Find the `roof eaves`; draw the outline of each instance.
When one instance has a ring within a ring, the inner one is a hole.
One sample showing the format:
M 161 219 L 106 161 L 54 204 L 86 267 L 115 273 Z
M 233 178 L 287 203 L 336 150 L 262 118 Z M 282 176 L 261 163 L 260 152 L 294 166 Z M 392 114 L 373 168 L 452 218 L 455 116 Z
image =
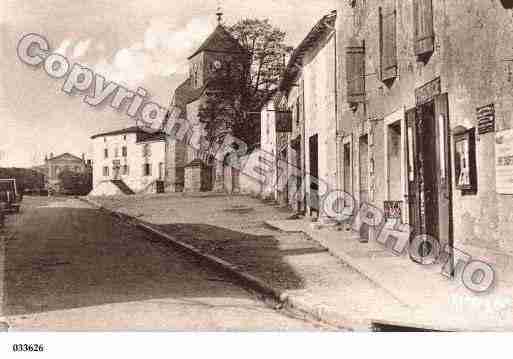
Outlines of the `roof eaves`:
M 320 37 L 328 31 L 334 31 L 334 25 L 337 15 L 336 11 L 332 11 L 330 14 L 326 15 L 318 21 L 295 50 L 294 50 L 280 81 L 278 88 L 281 90 L 287 90 L 290 86 L 291 81 L 295 78 L 302 67 L 303 60 L 306 54 L 311 48 L 318 41 Z

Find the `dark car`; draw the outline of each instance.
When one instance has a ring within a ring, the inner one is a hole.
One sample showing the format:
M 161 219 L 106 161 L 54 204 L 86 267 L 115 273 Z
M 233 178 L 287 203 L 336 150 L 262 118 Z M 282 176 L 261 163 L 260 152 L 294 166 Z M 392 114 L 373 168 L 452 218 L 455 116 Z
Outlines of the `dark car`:
M 0 203 L 2 203 L 1 207 L 3 207 L 3 212 L 19 212 L 22 199 L 22 194 L 18 191 L 15 179 L 0 179 Z

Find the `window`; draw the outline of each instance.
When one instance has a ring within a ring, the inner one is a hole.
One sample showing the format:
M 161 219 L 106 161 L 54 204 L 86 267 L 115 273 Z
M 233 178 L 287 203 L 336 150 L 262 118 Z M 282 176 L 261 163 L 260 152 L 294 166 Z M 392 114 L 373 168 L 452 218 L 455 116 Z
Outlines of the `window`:
M 128 147 L 124 146 L 122 148 L 122 157 L 127 157 L 127 148 Z
M 105 137 L 103 138 L 104 142 L 107 142 L 107 138 Z
M 300 105 L 299 96 L 295 104 L 296 120 L 296 124 L 299 125 L 300 121 Z
M 151 176 L 151 164 L 149 163 L 145 163 L 147 164 L 143 164 L 143 176 Z
M 432 0 L 413 0 L 414 28 L 414 39 L 415 43 L 414 47 L 416 55 L 421 58 L 430 55 L 434 50 L 434 39 L 433 16 Z
M 397 75 L 397 65 L 396 42 L 396 10 L 386 12 L 379 8 L 380 49 L 380 73 L 381 81 L 393 80 Z
M 160 180 L 162 180 L 164 176 L 164 163 L 162 162 L 159 163 L 158 176 Z
M 105 177 L 109 176 L 109 167 L 105 166 L 103 168 L 103 176 Z
M 150 157 L 151 155 L 151 149 L 150 144 L 144 144 L 142 148 L 142 153 L 143 157 Z
M 104 158 L 108 158 L 108 149 L 104 149 Z
M 119 149 L 116 147 L 114 151 L 114 156 L 115 158 L 119 157 Z
M 353 38 L 350 43 L 351 45 L 346 48 L 346 57 L 347 79 L 347 95 L 349 103 L 358 103 L 363 102 L 365 95 L 365 48 L 359 41 Z
M 124 175 L 128 175 L 129 173 L 129 169 L 128 165 L 123 165 L 122 170 L 122 174 Z
M 123 137 L 124 142 L 125 140 L 126 142 L 127 137 L 125 134 Z

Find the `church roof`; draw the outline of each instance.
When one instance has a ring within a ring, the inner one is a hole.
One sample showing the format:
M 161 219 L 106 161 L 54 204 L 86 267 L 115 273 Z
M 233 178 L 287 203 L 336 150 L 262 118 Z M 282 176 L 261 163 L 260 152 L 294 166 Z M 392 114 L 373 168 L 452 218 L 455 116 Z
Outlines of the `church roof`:
M 78 161 L 82 162 L 83 160 L 79 157 L 72 154 L 68 152 L 61 154 L 48 159 L 49 162 L 57 160 L 71 160 Z
M 176 88 L 174 95 L 174 105 L 182 109 L 182 114 L 185 110 L 186 105 L 200 98 L 206 87 L 206 83 L 204 86 L 197 88 L 193 88 L 191 85 L 191 79 L 189 78 L 186 80 Z
M 247 53 L 247 50 L 225 29 L 222 25 L 218 25 L 214 31 L 203 43 L 188 59 L 191 59 L 199 53 L 205 51 L 221 52 L 238 53 Z

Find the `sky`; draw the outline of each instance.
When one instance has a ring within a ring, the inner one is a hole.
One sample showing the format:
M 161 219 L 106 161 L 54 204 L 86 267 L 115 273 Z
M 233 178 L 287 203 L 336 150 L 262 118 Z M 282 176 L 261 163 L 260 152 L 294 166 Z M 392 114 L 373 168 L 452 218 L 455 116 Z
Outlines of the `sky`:
M 90 138 L 93 134 L 134 125 L 134 121 L 125 114 L 108 107 L 91 107 L 83 102 L 83 94 L 68 95 L 61 91 L 64 80 L 49 77 L 41 67 L 34 68 L 21 62 L 16 55 L 17 44 L 26 33 L 42 34 L 49 42 L 52 50 L 66 56 L 71 63 L 79 63 L 104 76 L 106 80 L 125 85 L 132 91 L 141 86 L 148 91 L 152 101 L 167 106 L 174 90 L 187 76 L 187 59 L 216 26 L 217 0 L 82 0 L 78 1 L 60 0 L 2 0 L 0 8 L 0 167 L 16 166 L 23 167 L 41 164 L 46 154 L 56 155 L 66 152 L 81 156 L 84 152 L 87 158 L 91 149 Z M 267 18 L 287 33 L 287 44 L 296 47 L 316 22 L 335 7 L 335 0 L 261 0 L 257 1 L 221 0 L 225 24 L 231 24 L 242 18 Z

